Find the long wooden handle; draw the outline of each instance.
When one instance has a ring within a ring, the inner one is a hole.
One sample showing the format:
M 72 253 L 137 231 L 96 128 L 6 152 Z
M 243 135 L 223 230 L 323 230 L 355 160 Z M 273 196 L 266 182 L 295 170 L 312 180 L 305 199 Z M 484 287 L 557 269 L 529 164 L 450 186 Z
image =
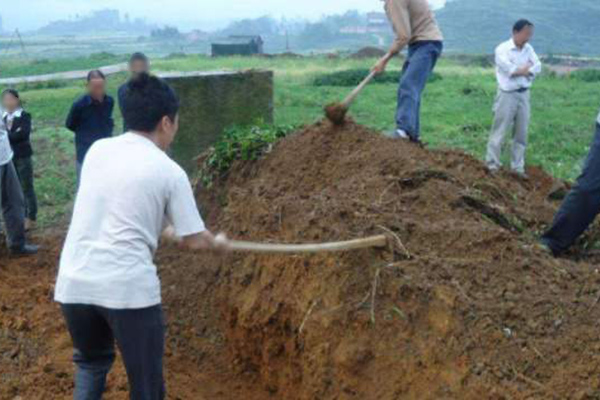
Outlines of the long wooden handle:
M 376 248 L 386 247 L 388 240 L 385 235 L 379 235 L 361 239 L 348 241 L 313 244 L 273 244 L 257 243 L 242 241 L 230 241 L 229 246 L 232 251 L 266 253 L 306 253 L 333 252 L 360 249 L 377 247 Z
M 372 71 L 345 99 L 342 104 L 345 108 L 348 108 L 360 93 L 366 86 L 375 76 L 377 73 L 376 71 Z

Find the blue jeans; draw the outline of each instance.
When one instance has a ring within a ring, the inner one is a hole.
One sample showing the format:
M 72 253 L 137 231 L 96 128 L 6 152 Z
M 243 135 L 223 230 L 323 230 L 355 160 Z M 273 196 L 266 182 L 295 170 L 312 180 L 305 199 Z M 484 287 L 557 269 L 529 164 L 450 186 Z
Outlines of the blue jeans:
M 62 304 L 61 308 L 74 344 L 74 354 L 73 359 L 77 367 L 75 382 L 74 400 L 100 400 L 105 389 L 106 377 L 112 366 L 115 359 L 115 340 L 121 353 L 128 377 L 131 400 L 163 400 L 165 396 L 165 388 L 163 378 L 163 361 L 165 337 L 165 326 L 161 305 L 143 309 L 115 310 L 91 305 L 71 304 Z
M 600 124 L 597 124 L 594 139 L 581 174 L 578 178 L 576 183 L 565 199 L 554 219 L 552 227 L 542 236 L 542 241 L 557 255 L 565 251 L 574 244 L 577 239 L 591 224 L 600 212 Z
M 403 67 L 398 94 L 398 101 L 396 118 L 397 128 L 406 132 L 414 142 L 420 140 L 420 115 L 421 99 L 422 93 L 431 74 L 443 49 L 443 43 L 439 41 L 423 41 L 412 44 L 409 48 L 408 53 L 408 57 Z

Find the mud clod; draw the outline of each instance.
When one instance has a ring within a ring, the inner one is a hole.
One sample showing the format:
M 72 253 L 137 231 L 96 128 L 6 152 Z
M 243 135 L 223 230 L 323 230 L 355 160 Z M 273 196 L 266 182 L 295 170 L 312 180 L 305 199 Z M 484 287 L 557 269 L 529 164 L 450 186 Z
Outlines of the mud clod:
M 328 120 L 332 122 L 334 125 L 339 126 L 344 124 L 346 115 L 348 111 L 347 107 L 341 104 L 337 103 L 338 104 L 331 104 L 325 107 L 325 114 Z

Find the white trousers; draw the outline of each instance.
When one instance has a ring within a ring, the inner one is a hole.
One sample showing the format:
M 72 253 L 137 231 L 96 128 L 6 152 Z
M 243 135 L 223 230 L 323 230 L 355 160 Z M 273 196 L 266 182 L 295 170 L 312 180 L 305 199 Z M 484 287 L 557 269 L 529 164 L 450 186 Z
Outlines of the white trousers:
M 505 139 L 506 133 L 512 129 L 513 139 L 511 158 L 511 169 L 520 173 L 525 173 L 525 158 L 528 139 L 528 130 L 531 112 L 530 105 L 530 91 L 520 92 L 510 92 L 498 91 L 493 109 L 495 117 L 489 140 L 487 151 L 486 162 L 489 169 L 498 170 L 501 166 L 501 155 L 502 149 Z

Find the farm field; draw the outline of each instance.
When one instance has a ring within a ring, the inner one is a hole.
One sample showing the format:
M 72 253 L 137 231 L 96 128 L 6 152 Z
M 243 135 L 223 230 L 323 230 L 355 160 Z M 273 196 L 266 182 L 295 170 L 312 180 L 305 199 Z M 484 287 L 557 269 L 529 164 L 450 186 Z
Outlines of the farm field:
M 597 90 L 598 82 L 584 80 L 574 76 L 557 77 L 553 74 L 545 74 L 537 81 L 532 94 L 533 112 L 528 159 L 529 165 L 539 165 L 558 178 L 569 179 L 576 177 L 591 140 L 600 97 Z M 488 134 L 492 120 L 491 109 L 496 89 L 493 69 L 443 59 L 436 71 L 440 78 L 428 85 L 424 98 L 423 115 L 423 138 L 434 148 L 455 148 L 462 149 L 479 158 L 483 157 Z M 370 68 L 375 60 L 330 59 L 325 57 L 287 58 L 227 58 L 213 59 L 202 56 L 188 56 L 179 58 L 157 59 L 152 62 L 154 71 L 186 71 L 201 70 L 270 69 L 275 72 L 275 124 L 284 126 L 308 124 L 322 118 L 322 105 L 343 98 L 352 87 L 316 86 L 312 83 L 318 76 L 338 71 Z M 49 225 L 63 214 L 73 192 L 72 135 L 63 128 L 63 123 L 73 100 L 83 92 L 83 81 L 20 85 L 20 89 L 27 108 L 34 116 L 39 191 L 47 194 L 42 197 L 42 225 Z M 376 83 L 371 85 L 357 101 L 350 114 L 357 122 L 381 131 L 392 130 L 397 85 L 393 83 Z M 61 63 L 65 63 L 69 69 L 82 69 L 103 66 L 123 59 L 116 56 L 99 55 L 95 57 L 43 62 L 39 65 L 35 62 L 7 62 L 7 76 L 13 76 L 61 71 Z M 126 78 L 125 73 L 109 77 L 109 92 L 114 96 L 118 87 Z M 401 60 L 391 64 L 391 72 L 399 71 Z M 115 112 L 116 126 L 121 126 L 120 115 Z
M 427 150 L 379 134 L 392 129 L 400 61 L 394 63 L 390 73 L 366 89 L 349 112 L 353 120 L 338 128 L 322 121 L 324 105 L 343 98 L 352 88 L 353 70 L 367 70 L 376 60 L 323 57 L 283 58 L 208 58 L 196 55 L 153 60 L 154 71 L 266 69 L 275 71 L 275 129 L 290 133 L 257 159 L 232 160 L 227 175 L 214 175 L 210 186 L 196 186 L 196 197 L 208 225 L 241 240 L 300 243 L 336 241 L 387 233 L 391 241 L 386 249 L 310 255 L 185 254 L 176 246 L 164 246 L 157 255 L 168 329 L 165 359 L 168 398 L 185 400 L 432 399 L 593 399 L 599 397 L 597 329 L 600 316 L 596 243 L 600 233 L 597 224 L 565 258 L 556 260 L 535 247 L 536 239 L 550 221 L 560 202 L 549 195 L 577 175 L 592 137 L 599 101 L 597 73 L 586 71 L 560 77 L 545 71 L 532 92 L 533 115 L 528 163 L 531 180 L 523 181 L 506 172 L 491 177 L 481 163 L 492 119 L 491 108 L 495 93 L 494 71 L 480 57 L 443 59 L 426 91 L 423 106 L 423 139 L 430 144 Z M 42 219 L 33 239 L 44 247 L 39 257 L 13 260 L 0 248 L 0 399 L 69 399 L 73 389 L 70 339 L 52 297 L 56 267 L 74 195 L 74 148 L 72 134 L 62 126 L 72 101 L 83 92 L 83 81 L 18 85 L 35 125 L 36 172 Z M 106 400 L 125 400 L 128 380 L 119 361 L 110 376 Z M 62 70 L 60 63 L 12 63 L 10 76 L 34 70 L 46 73 Z M 66 61 L 73 70 L 106 65 L 107 55 Z M 126 74 L 109 76 L 110 95 L 115 95 Z M 251 127 L 235 127 L 236 137 L 247 141 Z M 115 111 L 116 127 L 122 126 L 120 115 Z M 256 120 L 262 131 L 273 129 Z

